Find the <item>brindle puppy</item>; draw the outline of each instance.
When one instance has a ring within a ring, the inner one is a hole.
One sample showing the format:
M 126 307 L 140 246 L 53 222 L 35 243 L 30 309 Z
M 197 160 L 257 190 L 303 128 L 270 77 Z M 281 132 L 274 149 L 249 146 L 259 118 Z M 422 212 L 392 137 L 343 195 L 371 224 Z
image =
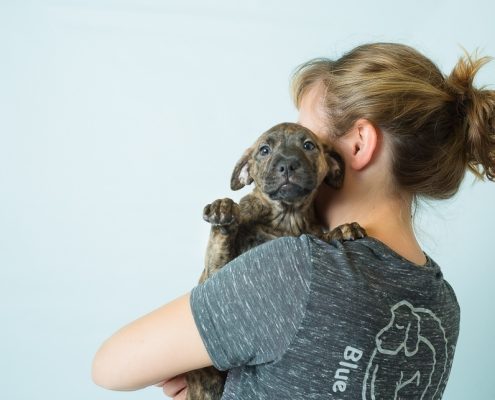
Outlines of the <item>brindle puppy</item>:
M 313 201 L 319 185 L 324 182 L 337 189 L 342 186 L 344 175 L 344 166 L 341 157 L 319 141 L 309 129 L 294 123 L 281 123 L 264 132 L 253 145 L 246 150 L 234 169 L 231 180 L 231 190 L 238 190 L 254 181 L 255 186 L 252 192 L 242 198 L 238 205 L 229 198 L 216 200 L 204 208 L 203 218 L 212 225 L 206 253 L 205 268 L 199 280 L 200 284 L 230 261 L 249 249 L 272 239 L 283 236 L 298 236 L 304 233 L 312 234 L 328 241 L 334 239 L 351 240 L 365 236 L 365 231 L 356 223 L 344 224 L 328 232 L 318 221 L 314 210 Z M 228 371 L 219 371 L 213 366 L 192 371 L 186 374 L 188 389 L 187 400 L 217 400 L 221 398 L 226 377 Z

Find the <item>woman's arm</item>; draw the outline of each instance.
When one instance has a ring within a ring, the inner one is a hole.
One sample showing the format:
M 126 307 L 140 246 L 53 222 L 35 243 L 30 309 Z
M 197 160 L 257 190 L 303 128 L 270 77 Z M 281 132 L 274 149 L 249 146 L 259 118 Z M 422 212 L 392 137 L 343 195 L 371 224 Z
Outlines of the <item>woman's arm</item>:
M 282 237 L 267 242 L 247 251 L 228 263 L 205 281 L 171 302 L 124 327 L 103 343 L 95 356 L 93 367 L 93 379 L 98 385 L 115 390 L 133 390 L 156 384 L 188 371 L 212 365 L 222 371 L 245 365 L 255 365 L 276 360 L 287 350 L 305 314 L 312 267 L 309 240 L 305 235 L 298 237 Z
M 180 297 L 125 326 L 104 342 L 94 357 L 92 369 L 92 377 L 94 382 L 100 386 L 113 390 L 134 390 L 149 386 L 173 377 L 184 372 L 213 365 L 207 352 L 195 323 L 190 306 L 190 291 Z

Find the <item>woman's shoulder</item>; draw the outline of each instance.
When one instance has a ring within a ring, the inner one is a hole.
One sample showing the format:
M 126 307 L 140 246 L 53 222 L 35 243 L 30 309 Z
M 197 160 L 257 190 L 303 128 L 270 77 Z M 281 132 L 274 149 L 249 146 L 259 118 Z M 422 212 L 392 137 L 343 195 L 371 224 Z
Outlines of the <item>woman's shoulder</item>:
M 289 285 L 301 280 L 306 287 L 311 277 L 312 266 L 311 259 L 311 251 L 308 237 L 298 236 L 299 237 L 287 236 L 278 237 L 258 245 L 244 252 L 232 260 L 224 266 L 215 274 L 209 279 L 226 281 L 240 279 L 244 281 L 251 281 L 257 286 L 273 284 L 273 282 L 278 282 L 282 284 Z
M 249 257 L 259 258 L 260 255 L 265 261 L 267 257 L 275 260 L 285 260 L 289 259 L 302 261 L 306 262 L 310 260 L 311 256 L 311 237 L 305 234 L 298 236 L 281 236 L 265 242 L 249 250 L 245 254 Z
M 354 240 L 343 241 L 339 240 L 325 241 L 313 235 L 302 235 L 300 240 L 307 244 L 308 253 L 312 261 L 324 265 L 329 269 L 336 268 L 340 271 L 350 272 L 354 271 L 363 277 L 392 283 L 400 284 L 406 281 L 412 282 L 416 281 L 420 284 L 430 281 L 441 282 L 443 275 L 440 267 L 426 252 L 427 263 L 423 266 L 417 265 L 400 255 L 384 243 L 377 239 L 369 236 Z

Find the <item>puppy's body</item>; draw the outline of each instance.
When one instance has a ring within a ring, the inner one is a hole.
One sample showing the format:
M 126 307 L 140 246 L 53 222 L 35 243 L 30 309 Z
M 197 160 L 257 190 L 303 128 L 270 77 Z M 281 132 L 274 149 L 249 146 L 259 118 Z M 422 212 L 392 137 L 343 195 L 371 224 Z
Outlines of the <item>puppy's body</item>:
M 200 284 L 230 261 L 246 251 L 269 240 L 284 236 L 298 236 L 304 233 L 317 236 L 325 240 L 340 239 L 352 239 L 365 236 L 365 232 L 356 223 L 343 225 L 331 231 L 327 231 L 317 220 L 313 202 L 318 186 L 323 182 L 337 189 L 343 184 L 344 166 L 340 157 L 321 144 L 313 133 L 300 125 L 291 123 L 283 123 L 275 126 L 260 136 L 254 145 L 247 149 L 233 171 L 230 188 L 237 190 L 254 181 L 256 186 L 251 193 L 243 197 L 238 204 L 227 198 L 215 201 L 204 208 L 203 217 L 212 225 L 205 260 L 205 268 L 199 280 Z M 188 400 L 218 400 L 221 396 L 227 371 L 218 371 L 213 366 L 189 372 L 186 376 L 188 385 Z
M 244 252 L 267 241 L 284 236 L 298 236 L 304 233 L 310 233 L 320 237 L 324 232 L 323 227 L 318 224 L 312 203 L 302 205 L 299 207 L 292 205 L 279 206 L 266 202 L 258 188 L 255 188 L 253 192 L 243 197 L 238 205 L 228 198 L 217 200 L 205 208 L 204 216 L 212 225 L 206 255 L 204 274 L 200 279 L 200 283 L 213 274 L 224 265 Z M 226 220 L 233 221 L 227 225 L 222 224 Z

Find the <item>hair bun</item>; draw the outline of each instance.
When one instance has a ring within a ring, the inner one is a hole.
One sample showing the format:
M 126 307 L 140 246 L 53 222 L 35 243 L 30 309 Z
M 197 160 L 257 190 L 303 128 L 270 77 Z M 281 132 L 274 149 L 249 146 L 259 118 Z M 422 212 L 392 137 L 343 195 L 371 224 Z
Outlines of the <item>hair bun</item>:
M 457 98 L 457 111 L 463 122 L 459 128 L 466 137 L 466 148 L 469 169 L 479 178 L 486 176 L 489 180 L 495 180 L 495 91 L 475 88 L 473 82 L 476 74 L 480 68 L 490 61 L 491 57 L 484 57 L 478 58 L 476 53 L 473 57 L 466 53 L 464 57 L 460 58 L 446 81 L 452 93 Z
M 450 85 L 454 90 L 457 95 L 464 96 L 468 95 L 473 89 L 473 83 L 475 75 L 481 67 L 492 59 L 489 57 L 476 58 L 476 55 L 473 57 L 466 53 L 465 56 L 460 58 L 454 68 L 447 80 Z

